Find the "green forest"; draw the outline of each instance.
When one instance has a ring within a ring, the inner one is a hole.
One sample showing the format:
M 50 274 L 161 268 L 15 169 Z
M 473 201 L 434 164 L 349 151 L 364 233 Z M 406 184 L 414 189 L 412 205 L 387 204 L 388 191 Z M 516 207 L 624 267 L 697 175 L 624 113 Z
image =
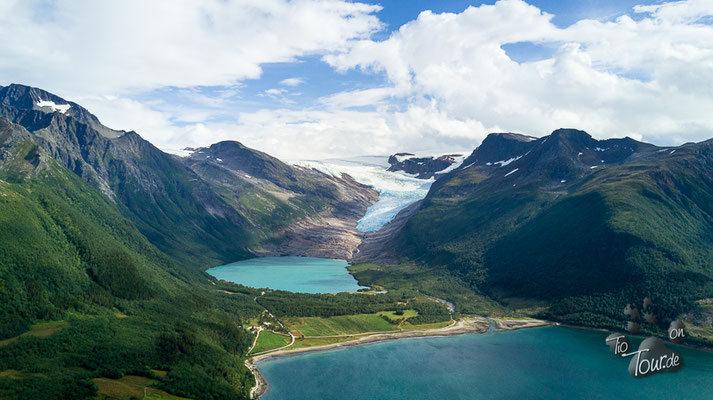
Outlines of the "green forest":
M 97 387 L 90 379 L 98 377 L 116 378 L 129 374 L 153 377 L 152 369 L 169 371 L 159 384 L 170 393 L 195 398 L 245 398 L 254 380 L 242 363 L 244 354 L 252 342 L 252 335 L 240 327 L 245 319 L 257 316 L 264 310 L 245 294 L 229 295 L 217 292 L 202 273 L 182 266 L 165 256 L 144 238 L 100 193 L 52 161 L 50 167 L 38 177 L 19 180 L 6 175 L 0 183 L 0 260 L 0 339 L 13 339 L 0 341 L 0 371 L 19 371 L 13 379 L 0 379 L 0 398 L 83 398 L 96 396 Z M 22 334 L 39 321 L 65 321 L 62 328 L 46 337 Z

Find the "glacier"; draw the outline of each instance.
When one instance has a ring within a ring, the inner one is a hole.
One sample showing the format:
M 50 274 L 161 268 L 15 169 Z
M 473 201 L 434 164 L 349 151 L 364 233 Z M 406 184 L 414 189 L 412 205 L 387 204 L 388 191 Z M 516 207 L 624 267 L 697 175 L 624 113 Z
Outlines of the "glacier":
M 432 178 L 428 180 L 418 179 L 402 172 L 390 172 L 386 170 L 389 166 L 387 156 L 362 156 L 345 159 L 313 160 L 292 161 L 296 165 L 312 168 L 334 176 L 339 176 L 343 173 L 348 174 L 358 182 L 370 186 L 379 192 L 379 200 L 370 207 L 358 223 L 357 228 L 361 233 L 374 232 L 386 225 L 404 208 L 425 197 L 431 185 L 436 180 Z

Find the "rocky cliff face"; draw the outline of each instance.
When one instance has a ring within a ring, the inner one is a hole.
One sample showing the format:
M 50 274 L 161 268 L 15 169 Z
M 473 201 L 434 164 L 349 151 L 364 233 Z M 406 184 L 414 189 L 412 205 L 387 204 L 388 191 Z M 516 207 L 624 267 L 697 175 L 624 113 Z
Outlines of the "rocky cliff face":
M 115 138 L 124 134 L 124 132 L 111 129 L 101 124 L 97 117 L 92 114 L 83 107 L 76 103 L 65 100 L 60 97 L 41 89 L 17 84 L 13 84 L 6 87 L 0 87 L 0 104 L 11 106 L 18 109 L 25 110 L 35 110 L 50 114 L 57 112 L 68 117 L 72 118 L 78 122 L 84 124 L 98 132 L 103 136 L 109 138 Z
M 395 172 L 400 171 L 413 176 L 419 179 L 429 179 L 435 177 L 436 179 L 449 171 L 463 160 L 462 154 L 449 154 L 438 156 L 418 157 L 411 153 L 397 153 L 389 157 L 388 162 L 390 166 L 387 171 Z

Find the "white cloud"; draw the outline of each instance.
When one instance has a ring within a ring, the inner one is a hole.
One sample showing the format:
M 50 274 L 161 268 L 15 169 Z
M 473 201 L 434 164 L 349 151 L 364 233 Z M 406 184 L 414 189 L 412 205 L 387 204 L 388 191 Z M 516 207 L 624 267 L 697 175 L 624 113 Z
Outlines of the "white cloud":
M 169 112 L 159 111 L 152 107 L 141 102 L 124 97 L 108 96 L 85 96 L 75 100 L 97 115 L 101 115 L 101 122 L 106 125 L 115 129 L 138 132 L 145 138 L 157 146 L 163 148 L 180 148 L 173 143 L 179 143 L 183 140 L 180 136 L 180 129 L 174 126 L 171 121 L 174 114 Z M 195 118 L 187 118 L 191 121 Z
M 272 88 L 263 91 L 257 95 L 260 97 L 267 97 L 279 101 L 281 104 L 286 105 L 295 104 L 294 100 L 289 97 L 294 96 L 294 94 L 290 93 L 287 89 L 281 88 Z
M 18 38 L 0 42 L 0 75 L 65 94 L 71 93 L 111 127 L 135 130 L 160 147 L 173 150 L 186 146 L 205 146 L 220 140 L 234 139 L 277 156 L 292 159 L 474 147 L 491 131 L 516 131 L 539 136 L 561 127 L 583 128 L 599 138 L 629 136 L 662 144 L 674 144 L 713 137 L 713 25 L 713 0 L 689 0 L 633 8 L 632 13 L 609 21 L 583 20 L 564 29 L 551 24 L 552 16 L 520 0 L 502 0 L 493 5 L 472 6 L 460 13 L 435 14 L 427 10 L 380 42 L 369 39 L 382 26 L 375 16 L 376 6 L 334 0 L 316 1 L 265 0 L 260 2 L 211 0 L 207 2 L 56 2 L 39 15 L 33 1 L 0 4 L 0 37 Z M 240 92 L 240 81 L 260 76 L 262 63 L 294 61 L 297 57 L 316 54 L 338 71 L 358 69 L 388 78 L 385 86 L 340 91 L 308 103 L 291 89 L 304 83 L 303 78 L 290 76 L 255 97 L 277 99 L 279 108 L 245 111 L 228 98 Z M 540 61 L 519 63 L 512 60 L 501 46 L 519 42 L 530 42 L 557 49 L 551 57 Z M 168 86 L 176 99 L 191 99 L 190 105 L 135 100 L 134 94 Z M 193 86 L 227 85 L 231 88 L 217 94 Z
M 713 15 L 713 0 L 693 0 L 636 8 L 641 17 L 637 22 L 626 15 L 608 23 L 587 19 L 562 30 L 550 22 L 551 16 L 520 0 L 502 0 L 493 5 L 470 7 L 460 14 L 423 12 L 384 41 L 361 40 L 342 53 L 325 55 L 324 60 L 339 70 L 356 68 L 385 73 L 394 88 L 406 89 L 404 96 L 436 98 L 439 103 L 439 109 L 458 121 L 478 121 L 483 125 L 541 135 L 560 127 L 575 127 L 584 129 L 599 137 L 630 135 L 661 143 L 679 143 L 685 140 L 699 140 L 712 136 L 713 130 L 713 59 L 713 26 L 697 22 Z M 518 42 L 532 42 L 560 46 L 551 58 L 539 62 L 518 63 L 509 58 L 501 46 Z
M 285 89 L 281 89 L 273 88 L 272 89 L 268 89 L 264 91 L 265 94 L 269 96 L 278 96 L 283 94 L 287 91 Z
M 282 85 L 287 86 L 297 86 L 304 83 L 304 79 L 302 78 L 288 78 L 278 82 Z
M 237 140 L 247 145 L 283 159 L 319 159 L 358 154 L 378 154 L 385 155 L 408 149 L 415 151 L 429 151 L 435 149 L 468 149 L 477 140 L 495 127 L 486 128 L 475 120 L 461 121 L 451 118 L 434 103 L 409 106 L 406 110 L 395 112 L 391 109 L 368 111 L 353 111 L 340 109 L 320 110 L 266 109 L 253 112 L 239 113 L 234 121 L 190 123 L 178 126 L 171 122 L 171 113 L 159 112 L 139 102 L 124 98 L 93 97 L 81 99 L 83 104 L 102 115 L 106 125 L 128 130 L 135 130 L 159 148 L 177 154 L 183 147 L 201 147 L 225 140 Z
M 333 95 L 326 96 L 320 99 L 321 103 L 329 108 L 334 109 L 372 106 L 383 105 L 387 104 L 388 99 L 400 93 L 395 89 L 386 87 L 387 88 L 377 88 L 340 92 Z
M 415 151 L 449 148 L 454 149 L 470 148 L 473 143 L 488 131 L 476 120 L 460 121 L 451 118 L 434 103 L 409 106 L 407 110 L 394 112 L 390 110 L 356 111 L 339 109 L 327 110 L 263 110 L 252 113 L 240 113 L 237 124 L 222 125 L 218 136 L 231 137 L 248 145 L 285 159 L 329 158 L 359 154 L 390 154 L 406 148 Z M 206 138 L 196 133 L 196 138 Z
M 263 63 L 287 62 L 308 54 L 320 54 L 345 48 L 350 40 L 367 37 L 382 26 L 374 14 L 381 7 L 338 0 L 306 1 L 269 0 L 145 1 L 141 0 L 107 1 L 82 0 L 78 1 L 11 0 L 3 3 L 0 19 L 0 60 L 0 75 L 62 93 L 110 94 L 152 89 L 168 86 L 179 87 L 229 85 L 244 79 L 260 77 Z
M 713 4 L 710 0 L 689 0 L 687 1 L 674 1 L 661 4 L 644 6 L 640 5 L 634 7 L 634 11 L 638 13 L 648 13 L 657 20 L 663 22 L 679 24 L 688 24 L 700 21 L 703 17 L 711 15 L 711 11 Z

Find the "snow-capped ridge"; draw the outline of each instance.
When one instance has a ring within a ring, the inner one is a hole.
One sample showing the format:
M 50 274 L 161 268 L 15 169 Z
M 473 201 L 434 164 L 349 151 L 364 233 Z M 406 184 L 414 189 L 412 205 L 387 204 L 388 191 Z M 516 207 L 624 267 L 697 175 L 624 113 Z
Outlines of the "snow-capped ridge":
M 448 167 L 442 170 L 437 172 L 438 175 L 442 175 L 450 172 L 460 167 L 463 163 L 467 157 L 467 156 L 463 155 L 462 156 L 456 157 L 456 161 Z
M 416 176 L 421 179 L 437 178 L 459 167 L 467 156 L 462 153 L 429 154 L 431 155 L 408 153 L 403 152 L 391 155 L 387 160 L 389 164 L 388 171 L 393 172 L 402 171 L 409 174 L 409 176 Z

